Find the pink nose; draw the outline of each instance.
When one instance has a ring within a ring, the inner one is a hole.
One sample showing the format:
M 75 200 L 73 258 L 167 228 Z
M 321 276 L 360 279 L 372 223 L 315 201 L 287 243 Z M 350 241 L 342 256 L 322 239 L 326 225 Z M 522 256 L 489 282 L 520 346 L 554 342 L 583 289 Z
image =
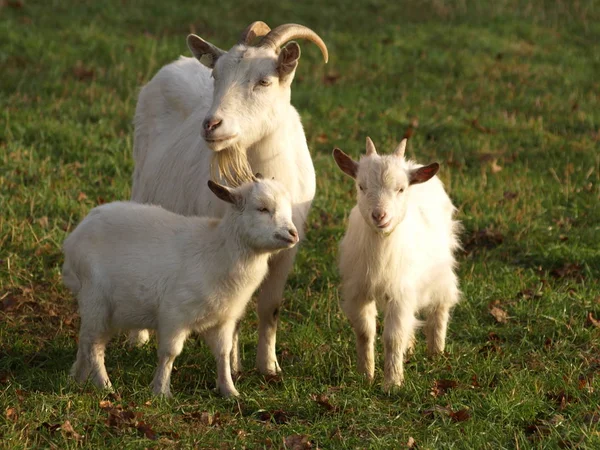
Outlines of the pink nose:
M 203 127 L 205 131 L 205 132 L 209 133 L 213 131 L 218 128 L 221 124 L 222 120 L 218 118 L 212 117 L 213 118 L 208 118 L 203 121 Z
M 382 222 L 385 219 L 386 215 L 386 211 L 376 210 L 374 212 L 373 210 L 372 216 L 373 220 L 378 223 Z

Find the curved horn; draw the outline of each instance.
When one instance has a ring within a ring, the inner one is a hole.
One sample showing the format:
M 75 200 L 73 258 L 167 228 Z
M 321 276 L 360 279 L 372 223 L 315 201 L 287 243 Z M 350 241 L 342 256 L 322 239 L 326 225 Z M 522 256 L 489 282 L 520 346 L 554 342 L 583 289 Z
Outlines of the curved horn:
M 312 30 L 302 25 L 294 24 L 284 24 L 286 25 L 281 25 L 272 30 L 260 41 L 259 46 L 265 47 L 269 46 L 277 50 L 284 44 L 292 39 L 303 38 L 311 41 L 317 45 L 322 52 L 325 62 L 328 63 L 328 51 L 326 46 L 322 39 Z
M 242 33 L 238 42 L 238 44 L 248 45 L 257 37 L 261 37 L 267 35 L 271 30 L 269 26 L 265 23 L 261 21 L 255 21 L 248 26 Z

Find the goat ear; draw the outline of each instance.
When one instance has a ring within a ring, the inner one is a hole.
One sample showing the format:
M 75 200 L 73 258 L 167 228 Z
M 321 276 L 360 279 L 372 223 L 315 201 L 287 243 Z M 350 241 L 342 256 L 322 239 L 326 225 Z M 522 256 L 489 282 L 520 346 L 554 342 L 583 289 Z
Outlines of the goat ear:
M 400 158 L 404 157 L 407 143 L 407 139 L 405 137 L 399 144 L 395 150 L 393 154 L 395 154 L 393 155 Z
M 358 170 L 359 164 L 346 154 L 339 148 L 335 148 L 333 151 L 333 156 L 339 168 L 345 173 L 353 178 L 356 178 Z
M 368 156 L 375 155 L 377 154 L 375 146 L 373 142 L 370 138 L 371 137 L 367 137 L 366 140 L 366 155 Z
M 300 46 L 296 42 L 292 41 L 282 48 L 278 58 L 277 66 L 277 70 L 281 81 L 288 80 L 290 76 L 293 76 L 297 67 L 301 52 L 300 51 Z
M 416 184 L 423 183 L 435 176 L 439 169 L 439 163 L 434 163 L 427 165 L 411 171 L 409 175 L 409 184 L 411 185 Z
M 196 58 L 205 66 L 212 69 L 219 57 L 226 53 L 226 52 L 206 41 L 194 34 L 190 34 L 187 38 L 187 43 L 188 47 Z
M 208 182 L 208 186 L 213 193 L 220 199 L 231 204 L 238 206 L 241 204 L 241 197 L 231 189 L 225 186 L 219 184 L 210 180 Z

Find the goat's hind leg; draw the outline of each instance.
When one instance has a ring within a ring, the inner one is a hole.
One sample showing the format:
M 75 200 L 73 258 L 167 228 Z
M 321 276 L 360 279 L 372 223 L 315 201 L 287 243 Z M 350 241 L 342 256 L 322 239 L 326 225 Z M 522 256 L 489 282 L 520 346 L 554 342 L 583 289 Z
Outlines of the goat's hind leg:
M 447 277 L 447 281 L 441 285 L 440 289 L 435 294 L 435 304 L 426 312 L 426 320 L 424 330 L 427 343 L 427 350 L 429 355 L 435 355 L 443 352 L 445 347 L 445 342 L 450 313 L 451 308 L 457 303 L 460 295 L 457 284 L 456 276 L 450 272 Z
M 90 378 L 95 386 L 102 389 L 107 388 L 111 390 L 112 386 L 107 373 L 104 362 L 106 346 L 110 339 L 111 335 L 110 331 L 103 328 L 102 324 L 97 320 L 90 320 L 83 316 L 80 331 L 77 358 L 71 369 L 70 375 L 74 377 L 76 381 L 81 383 Z

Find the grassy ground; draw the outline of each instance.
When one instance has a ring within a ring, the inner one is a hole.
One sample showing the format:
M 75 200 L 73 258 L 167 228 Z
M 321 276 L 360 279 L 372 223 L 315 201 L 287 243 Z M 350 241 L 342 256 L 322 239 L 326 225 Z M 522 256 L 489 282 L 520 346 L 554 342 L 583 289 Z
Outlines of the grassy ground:
M 513 448 L 600 447 L 600 322 L 600 217 L 600 2 L 501 0 L 491 2 L 426 0 L 345 2 L 334 0 L 318 5 L 281 0 L 243 5 L 228 1 L 124 2 L 3 0 L 0 15 L 0 448 L 87 447 L 316 448 Z M 317 170 L 318 192 L 309 222 L 309 233 L 288 286 L 278 341 L 278 355 L 285 374 L 280 380 L 266 380 L 254 371 L 257 316 L 251 311 L 245 320 L 242 335 L 245 372 L 237 384 L 241 400 L 225 400 L 214 394 L 215 364 L 206 347 L 192 338 L 176 363 L 171 402 L 153 398 L 148 387 L 155 363 L 154 346 L 128 352 L 121 338 L 108 347 L 107 366 L 118 395 L 107 395 L 74 385 L 66 375 L 76 353 L 77 305 L 60 283 L 61 244 L 67 232 L 97 203 L 129 198 L 132 167 L 132 120 L 138 88 L 164 64 L 186 52 L 185 35 L 192 30 L 222 47 L 231 46 L 244 26 L 258 18 L 272 25 L 296 21 L 313 27 L 328 44 L 332 61 L 325 67 L 315 46 L 301 42 L 303 53 L 292 98 L 302 116 Z M 369 133 L 380 149 L 390 151 L 405 132 L 413 133 L 408 152 L 424 162 L 436 160 L 443 164 L 441 173 L 465 227 L 459 271 L 464 297 L 451 322 L 446 356 L 428 360 L 421 341 L 406 367 L 406 387 L 389 397 L 380 392 L 381 371 L 371 387 L 356 374 L 352 331 L 338 309 L 336 251 L 354 195 L 351 181 L 335 169 L 330 153 L 334 144 L 356 156 Z

